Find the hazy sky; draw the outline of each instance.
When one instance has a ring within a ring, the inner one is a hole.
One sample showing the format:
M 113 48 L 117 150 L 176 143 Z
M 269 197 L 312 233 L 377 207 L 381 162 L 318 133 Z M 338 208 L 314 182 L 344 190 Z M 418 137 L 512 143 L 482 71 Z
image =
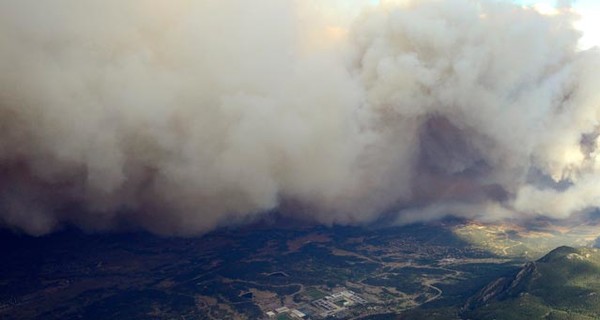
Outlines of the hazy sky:
M 576 11 L 581 15 L 581 20 L 575 25 L 585 33 L 580 43 L 583 50 L 593 46 L 600 45 L 600 1 L 594 0 L 579 0 L 577 1 L 562 1 L 571 4 Z M 379 4 L 380 0 L 346 0 L 348 1 L 332 0 L 336 7 L 346 8 L 350 12 L 355 14 L 359 12 L 360 7 Z M 513 0 L 513 2 L 528 6 L 535 6 L 542 10 L 548 10 L 555 7 L 558 2 L 555 0 Z
M 600 1 L 594 0 L 580 0 L 571 2 L 573 7 L 581 16 L 581 20 L 575 25 L 584 32 L 581 42 L 582 48 L 588 48 L 592 46 L 600 45 Z M 541 5 L 549 8 L 555 6 L 556 1 L 546 0 L 520 0 L 516 2 L 528 5 Z

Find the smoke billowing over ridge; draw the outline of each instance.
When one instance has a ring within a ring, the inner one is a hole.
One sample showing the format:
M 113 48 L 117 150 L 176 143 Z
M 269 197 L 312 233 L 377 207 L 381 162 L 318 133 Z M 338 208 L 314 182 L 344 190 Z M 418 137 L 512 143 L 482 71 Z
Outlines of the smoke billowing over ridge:
M 321 223 L 361 223 L 375 220 L 381 212 L 400 207 L 399 222 L 434 219 L 449 214 L 488 219 L 542 215 L 561 218 L 600 206 L 598 143 L 600 111 L 600 53 L 595 49 L 578 51 L 579 33 L 571 27 L 576 17 L 567 7 L 551 17 L 513 4 L 463 0 L 386 2 L 350 19 L 341 8 L 325 7 L 324 1 L 236 0 L 213 1 L 67 0 L 51 1 L 0 1 L 0 224 L 35 234 L 47 233 L 66 223 L 99 230 L 130 222 L 157 233 L 200 234 L 221 225 L 250 221 L 278 207 L 283 214 Z

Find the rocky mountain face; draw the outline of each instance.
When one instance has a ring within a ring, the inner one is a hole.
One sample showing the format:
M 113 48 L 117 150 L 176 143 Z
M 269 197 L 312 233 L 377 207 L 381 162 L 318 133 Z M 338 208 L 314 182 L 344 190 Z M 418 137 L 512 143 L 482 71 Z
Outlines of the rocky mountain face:
M 510 276 L 500 278 L 492 282 L 479 291 L 476 295 L 472 296 L 464 305 L 463 309 L 468 310 L 472 310 L 478 307 L 483 306 L 489 302 L 496 300 L 503 300 L 512 297 L 514 297 L 526 290 L 530 281 L 540 274 L 537 271 L 537 266 L 535 262 L 528 262 L 521 270 L 515 274 Z
M 528 311 L 528 319 L 591 319 L 600 317 L 600 250 L 593 248 L 575 248 L 563 246 L 553 250 L 549 253 L 536 261 L 525 264 L 519 271 L 496 280 L 490 283 L 465 302 L 462 311 L 465 319 L 516 319 L 516 315 Z

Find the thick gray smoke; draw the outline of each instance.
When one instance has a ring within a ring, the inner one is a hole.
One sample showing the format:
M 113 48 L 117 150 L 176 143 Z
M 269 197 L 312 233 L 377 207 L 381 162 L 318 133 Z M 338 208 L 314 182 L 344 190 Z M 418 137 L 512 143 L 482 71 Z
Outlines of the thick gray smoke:
M 275 208 L 295 218 L 324 223 L 361 223 L 376 220 L 381 212 L 399 211 L 399 222 L 433 219 L 449 214 L 488 219 L 545 215 L 559 218 L 600 206 L 600 158 L 596 162 L 600 119 L 600 54 L 596 49 L 578 50 L 579 33 L 572 26 L 577 17 L 566 7 L 554 15 L 542 15 L 532 9 L 494 1 L 444 0 L 387 2 L 366 9 L 360 16 L 349 15 L 355 8 L 325 1 L 239 0 L 181 0 L 159 1 L 133 0 L 0 0 L 0 224 L 35 234 L 47 233 L 67 223 L 98 231 L 130 223 L 158 233 L 197 234 L 222 225 L 250 221 Z

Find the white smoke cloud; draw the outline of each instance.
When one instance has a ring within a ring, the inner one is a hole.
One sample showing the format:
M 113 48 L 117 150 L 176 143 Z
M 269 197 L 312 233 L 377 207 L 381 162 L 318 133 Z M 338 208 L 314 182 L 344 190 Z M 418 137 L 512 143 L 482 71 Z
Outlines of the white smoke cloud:
M 595 88 L 600 61 L 597 50 L 578 50 L 579 32 L 572 26 L 577 17 L 567 8 L 549 17 L 532 9 L 493 1 L 391 1 L 368 7 L 362 14 L 341 2 L 264 0 L 249 2 L 237 0 L 212 1 L 66 0 L 48 2 L 0 0 L 0 222 L 36 235 L 49 232 L 66 223 L 99 230 L 130 223 L 158 233 L 195 234 L 223 225 L 254 220 L 271 210 L 320 223 L 357 223 L 373 221 L 384 211 L 400 210 L 400 221 L 427 220 L 450 214 L 488 219 L 545 214 L 560 218 L 598 206 L 600 192 L 593 184 L 600 171 L 596 160 L 600 95 Z

